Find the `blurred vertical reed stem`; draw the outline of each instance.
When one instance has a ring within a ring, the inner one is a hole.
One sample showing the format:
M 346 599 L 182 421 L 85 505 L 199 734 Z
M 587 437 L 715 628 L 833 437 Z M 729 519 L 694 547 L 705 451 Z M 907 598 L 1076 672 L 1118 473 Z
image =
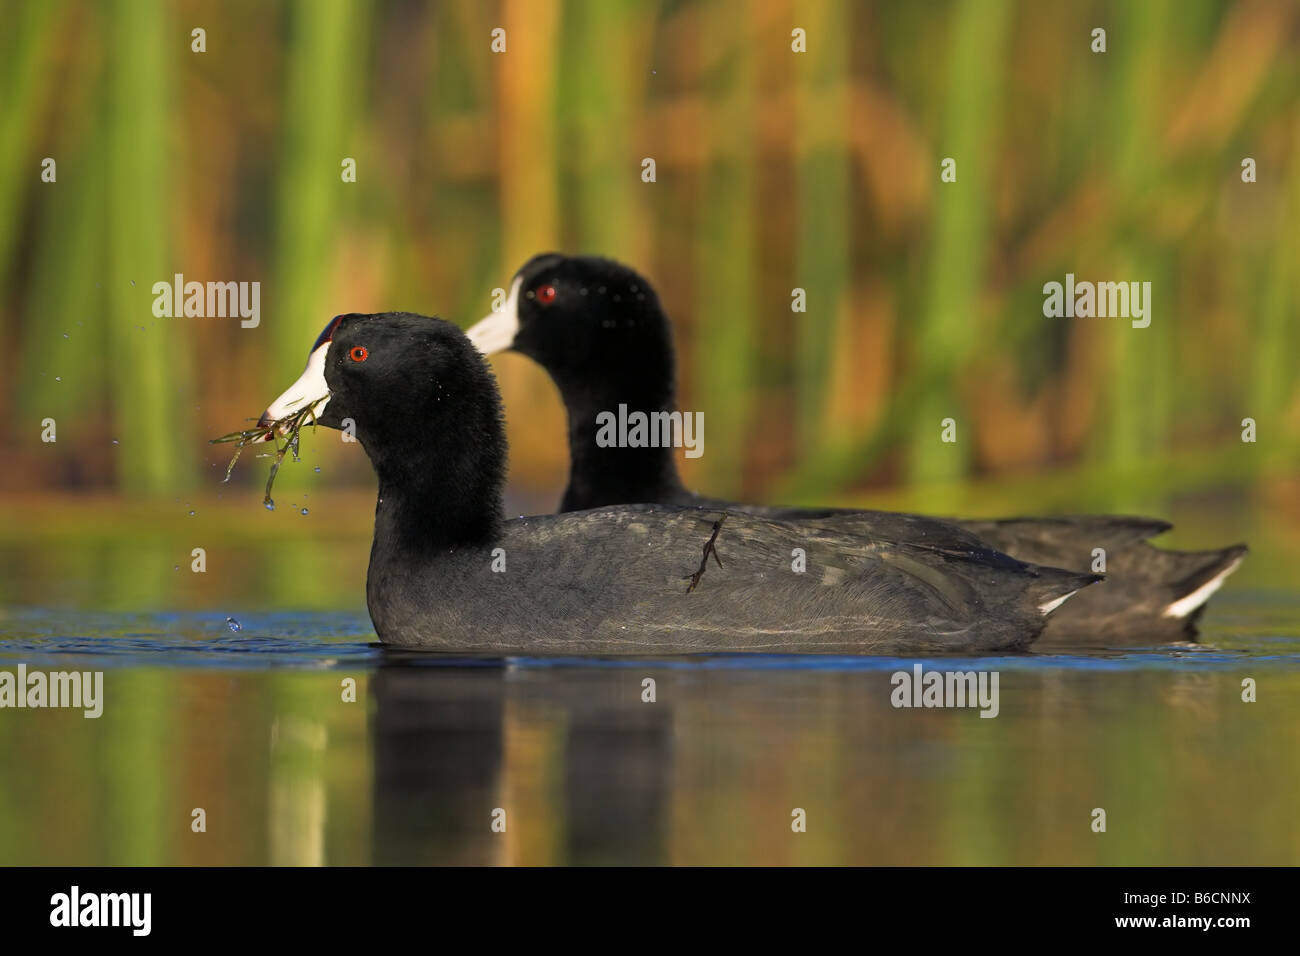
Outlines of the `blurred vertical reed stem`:
M 1110 342 L 1109 388 L 1103 389 L 1111 404 L 1102 438 L 1105 462 L 1114 476 L 1130 475 L 1142 461 L 1160 457 L 1166 448 L 1169 425 L 1169 391 L 1173 384 L 1167 347 L 1177 329 L 1175 290 L 1163 258 L 1146 235 L 1144 218 L 1121 215 L 1115 253 L 1096 264 L 1115 281 L 1150 281 L 1155 309 L 1150 327 L 1139 329 L 1123 318 L 1075 318 L 1075 322 L 1101 323 L 1097 332 Z M 1124 38 L 1108 55 L 1116 58 L 1110 115 L 1113 119 L 1113 181 L 1120 210 L 1145 209 L 1167 186 L 1156 134 L 1168 92 L 1161 88 L 1166 37 L 1171 23 L 1167 0 L 1152 0 L 1139 4 L 1123 4 L 1118 11 L 1119 21 L 1113 33 Z M 1159 499 L 1138 482 L 1116 480 L 1109 483 L 1111 507 L 1133 510 L 1161 510 Z M 1081 275 L 1078 279 L 1095 281 L 1101 277 Z
M 17 210 L 23 191 L 40 173 L 23 167 L 31 156 L 32 141 L 46 97 L 56 86 L 45 81 L 52 47 L 59 38 L 59 20 L 65 5 L 62 0 L 13 4 L 0 15 L 0 34 L 5 38 L 0 53 L 0 142 L 0 241 L 0 295 L 7 289 L 14 239 L 22 222 Z
M 1292 154 L 1285 182 L 1283 202 L 1278 207 L 1274 243 L 1255 324 L 1253 373 L 1246 398 L 1249 403 L 1246 417 L 1254 417 L 1260 427 L 1283 433 L 1282 417 L 1296 393 L 1300 378 L 1296 373 L 1300 336 L 1296 335 L 1294 320 L 1300 296 L 1297 286 L 1300 282 L 1300 112 L 1298 112 L 1292 142 Z
M 796 326 L 797 360 L 796 387 L 798 442 L 802 454 L 812 454 L 823 440 L 831 351 L 849 293 L 852 206 L 849 141 L 843 130 L 849 119 L 846 100 L 850 75 L 848 51 L 850 27 L 846 0 L 830 0 L 801 9 L 799 22 L 808 31 L 809 52 L 796 55 L 798 116 L 797 197 L 798 235 L 796 286 L 806 290 L 808 312 L 792 314 Z
M 914 435 L 908 447 L 907 478 L 920 484 L 964 477 L 970 464 L 973 425 L 963 413 L 953 380 L 975 342 L 988 245 L 992 240 L 989 213 L 994 185 L 1005 46 L 1010 29 L 1009 4 L 1004 0 L 962 0 L 949 24 L 949 73 L 947 111 L 933 174 L 938 181 L 940 159 L 951 157 L 956 163 L 956 182 L 936 185 L 937 212 L 928 267 L 928 278 L 916 339 L 915 363 L 925 371 L 918 377 L 933 380 L 913 409 Z M 941 443 L 941 422 L 948 417 L 957 421 L 957 442 Z
M 96 448 L 106 457 L 111 441 L 99 431 L 111 418 L 101 407 L 109 369 L 101 359 L 110 334 L 100 304 L 107 244 L 104 227 L 106 170 L 92 160 L 104 151 L 107 124 L 99 107 L 98 64 L 77 62 L 69 85 L 81 119 L 61 125 L 53 149 L 60 157 L 58 185 L 44 193 L 43 215 L 36 230 L 28 312 L 45 320 L 28 324 L 23 331 L 22 353 L 29 358 L 18 372 L 20 406 L 29 423 L 50 415 L 60 423 L 59 438 L 76 440 L 63 445 L 69 458 L 80 448 Z
M 636 121 L 644 116 L 648 65 L 639 54 L 651 29 L 658 4 L 638 0 L 627 4 L 571 3 L 566 6 L 561 48 L 568 53 L 560 57 L 561 87 L 558 110 L 561 127 L 572 131 L 575 148 L 570 155 L 566 193 L 574 198 L 576 249 L 617 258 L 649 272 L 652 231 L 646 212 L 647 192 L 655 187 L 640 181 L 640 157 L 636 150 Z
M 755 75 L 753 19 L 737 21 L 732 10 L 722 5 L 697 10 L 709 35 L 725 39 L 726 46 L 705 82 L 709 95 L 711 161 L 705 171 L 697 227 L 698 346 L 693 362 L 694 393 L 699 408 L 707 409 L 703 462 L 710 493 L 732 495 L 740 493 L 751 413 L 755 375 L 755 337 L 757 333 L 755 206 L 757 202 L 754 141 Z
M 111 6 L 107 64 L 109 182 L 106 196 L 109 232 L 107 290 L 110 304 L 109 367 L 118 454 L 119 487 L 130 492 L 157 494 L 193 487 L 198 453 L 186 437 L 193 434 L 192 356 L 182 345 L 184 317 L 156 318 L 153 314 L 153 283 L 171 280 L 173 271 L 168 241 L 170 164 L 176 160 L 169 148 L 166 92 L 170 87 L 172 45 L 165 42 L 172 26 L 165 7 L 145 0 L 126 0 Z M 178 31 L 176 44 L 184 50 L 184 34 Z M 183 303 L 173 303 L 174 312 L 183 313 Z

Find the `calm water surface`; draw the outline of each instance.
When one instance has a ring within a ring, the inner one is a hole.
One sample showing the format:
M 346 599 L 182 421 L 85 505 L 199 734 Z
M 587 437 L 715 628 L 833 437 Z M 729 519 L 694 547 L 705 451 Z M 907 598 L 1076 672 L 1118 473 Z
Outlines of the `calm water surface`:
M 983 659 L 926 659 L 926 668 L 997 670 L 1001 712 L 985 720 L 974 710 L 893 708 L 890 675 L 914 662 L 895 658 L 748 656 L 632 660 L 472 659 L 393 652 L 378 645 L 364 615 L 334 612 L 236 615 L 187 613 L 138 615 L 19 609 L 0 616 L 0 669 L 104 670 L 104 711 L 97 720 L 64 710 L 0 710 L 0 864 L 737 863 L 924 864 L 938 863 L 1296 864 L 1300 855 L 1300 602 L 1293 597 L 1255 590 L 1216 599 L 1198 646 L 1062 651 Z M 1106 833 L 1092 832 L 1093 808 L 1106 810 Z M 1242 702 L 1244 678 L 1256 681 L 1257 703 Z M 807 833 L 790 830 L 795 808 L 806 813 Z M 190 829 L 196 807 L 206 812 L 207 832 Z M 655 680 L 655 702 L 642 701 L 644 679 Z M 355 681 L 355 703 L 344 699 L 347 680 Z M 491 827 L 503 810 L 505 833 Z

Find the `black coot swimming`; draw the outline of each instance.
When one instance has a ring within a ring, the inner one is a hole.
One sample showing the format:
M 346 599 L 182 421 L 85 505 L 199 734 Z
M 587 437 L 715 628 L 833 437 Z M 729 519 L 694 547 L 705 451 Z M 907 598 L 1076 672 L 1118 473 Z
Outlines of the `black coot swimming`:
M 571 468 L 560 511 L 637 502 L 722 508 L 783 520 L 844 514 L 845 509 L 764 507 L 707 499 L 682 487 L 670 447 L 601 447 L 597 415 L 625 406 L 629 413 L 673 412 L 676 408 L 674 355 L 670 325 L 652 286 L 632 269 L 610 259 L 549 253 L 533 257 L 514 276 L 506 305 L 471 328 L 468 334 L 486 355 L 510 348 L 537 361 L 555 381 L 567 409 Z M 997 549 L 1024 561 L 1082 571 L 1092 568 L 1095 549 L 1106 550 L 1106 581 L 1085 591 L 1052 617 L 1043 640 L 1089 642 L 1174 640 L 1191 635 L 1204 604 L 1245 557 L 1245 545 L 1204 552 L 1166 551 L 1145 542 L 1171 525 L 1156 519 L 1121 516 L 1073 516 L 995 520 L 945 519 Z M 908 516 L 879 512 L 860 512 L 865 529 L 876 528 L 902 542 Z
M 905 518 L 905 538 L 876 534 L 857 514 L 797 522 L 721 509 L 648 504 L 605 506 L 573 513 L 506 520 L 501 511 L 506 449 L 498 391 L 485 358 L 456 326 L 438 319 L 407 313 L 339 315 L 316 342 L 303 375 L 262 417 L 269 424 L 313 405 L 319 424 L 341 429 L 348 419 L 378 475 L 379 489 L 367 586 L 369 612 L 380 639 L 393 645 L 496 654 L 672 654 L 706 651 L 905 653 L 1001 651 L 1026 648 L 1059 604 L 1096 577 L 1025 564 L 989 548 L 972 535 L 938 521 Z

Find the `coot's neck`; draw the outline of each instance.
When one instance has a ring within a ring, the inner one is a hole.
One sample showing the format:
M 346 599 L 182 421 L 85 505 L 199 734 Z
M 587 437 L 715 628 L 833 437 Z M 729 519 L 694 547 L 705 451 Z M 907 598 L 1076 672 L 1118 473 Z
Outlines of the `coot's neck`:
M 504 453 L 497 447 L 469 447 L 473 440 L 467 436 L 426 435 L 421 442 L 411 442 L 402 454 L 389 451 L 380 461 L 371 455 L 379 480 L 371 563 L 372 572 L 389 564 L 408 566 L 449 550 L 490 544 L 500 534 L 503 517 L 501 486 L 504 474 Z
M 596 441 L 601 430 L 596 417 L 606 412 L 619 419 L 621 406 L 626 406 L 626 414 L 672 412 L 675 408 L 673 364 L 670 345 L 660 355 L 655 348 L 629 355 L 628 361 L 615 365 L 603 365 L 596 375 L 550 370 L 564 401 L 568 419 L 570 458 L 570 477 L 560 508 L 565 512 L 616 504 L 671 502 L 685 494 L 677 472 L 672 447 L 621 447 L 617 444 L 604 447 Z

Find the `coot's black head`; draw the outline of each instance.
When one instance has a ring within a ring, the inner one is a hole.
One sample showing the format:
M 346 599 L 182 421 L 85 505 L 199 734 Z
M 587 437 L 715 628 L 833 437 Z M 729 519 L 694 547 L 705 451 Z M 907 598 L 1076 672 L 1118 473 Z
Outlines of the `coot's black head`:
M 670 328 L 653 287 L 632 269 L 613 260 L 591 256 L 567 256 L 549 253 L 534 256 L 515 274 L 504 305 L 468 330 L 469 339 L 487 355 L 511 348 L 526 355 L 545 367 L 563 385 L 565 379 L 615 373 L 626 367 L 654 366 L 656 374 L 672 378 L 672 349 Z
M 456 326 L 440 319 L 405 312 L 337 315 L 313 344 L 304 374 L 264 412 L 263 423 L 283 419 L 307 405 L 315 405 L 317 422 L 336 429 L 352 428 L 382 478 L 430 468 L 449 475 L 459 486 L 486 489 L 489 497 L 498 493 L 505 466 L 505 443 L 498 390 L 484 357 Z

